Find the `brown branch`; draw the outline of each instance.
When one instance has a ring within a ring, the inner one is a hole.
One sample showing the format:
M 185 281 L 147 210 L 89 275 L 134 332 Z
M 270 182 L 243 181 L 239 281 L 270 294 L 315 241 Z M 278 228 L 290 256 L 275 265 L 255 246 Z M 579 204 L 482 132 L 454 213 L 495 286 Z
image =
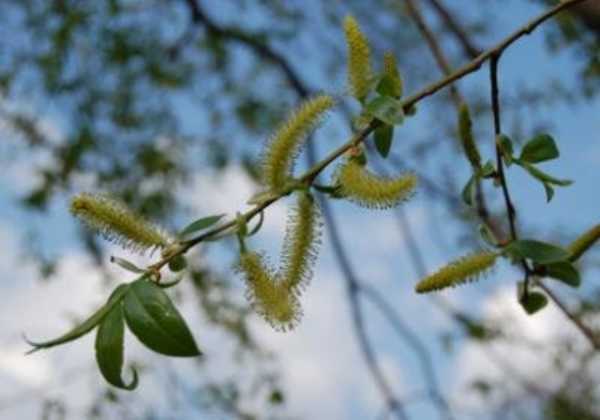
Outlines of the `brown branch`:
M 444 53 L 433 32 L 427 24 L 424 18 L 414 0 L 405 0 L 406 8 L 409 15 L 416 25 L 426 42 L 438 66 L 444 75 L 449 75 L 453 71 Z M 463 100 L 455 84 L 450 86 L 450 91 L 451 97 L 457 109 L 463 101 Z
M 455 36 L 461 45 L 466 56 L 472 59 L 478 56 L 482 52 L 471 41 L 469 37 L 458 22 L 457 19 L 440 0 L 428 0 L 432 7 L 439 15 L 447 27 Z

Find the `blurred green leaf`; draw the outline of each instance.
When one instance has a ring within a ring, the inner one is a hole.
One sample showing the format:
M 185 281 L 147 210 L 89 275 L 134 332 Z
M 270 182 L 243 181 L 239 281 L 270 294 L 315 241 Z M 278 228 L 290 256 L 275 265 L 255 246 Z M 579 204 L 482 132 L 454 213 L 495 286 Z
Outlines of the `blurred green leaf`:
M 544 266 L 547 276 L 561 281 L 566 284 L 572 287 L 579 287 L 581 283 L 581 278 L 578 270 L 571 262 L 567 261 L 558 262 L 545 265 Z
M 213 225 L 223 218 L 226 214 L 220 214 L 201 218 L 191 223 L 184 228 L 179 232 L 177 236 L 181 239 L 185 238 L 191 234 L 207 228 Z
M 393 140 L 394 128 L 392 125 L 384 124 L 379 126 L 375 129 L 374 136 L 374 140 L 376 148 L 380 155 L 385 159 L 389 154 Z
M 393 126 L 402 123 L 404 119 L 403 105 L 401 101 L 389 96 L 378 96 L 369 102 L 365 107 L 365 111 L 369 114 L 385 123 Z
M 508 246 L 505 247 L 505 252 L 512 256 L 514 259 L 529 259 L 539 264 L 546 264 L 568 260 L 570 253 L 564 249 L 549 243 L 533 240 L 524 239 L 511 242 Z

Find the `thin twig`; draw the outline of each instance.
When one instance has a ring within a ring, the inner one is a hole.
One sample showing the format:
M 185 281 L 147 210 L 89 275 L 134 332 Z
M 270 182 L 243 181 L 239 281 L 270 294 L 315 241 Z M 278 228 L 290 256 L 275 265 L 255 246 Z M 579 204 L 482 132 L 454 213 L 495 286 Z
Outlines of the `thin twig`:
M 444 75 L 448 75 L 452 73 L 452 69 L 444 53 L 433 32 L 427 24 L 424 18 L 414 0 L 405 0 L 407 10 L 409 15 L 416 25 L 426 42 L 438 66 Z M 450 91 L 451 97 L 457 109 L 463 101 L 463 100 L 455 84 L 450 86 Z
M 454 34 L 461 45 L 466 56 L 472 59 L 478 56 L 482 52 L 471 41 L 467 34 L 458 23 L 456 18 L 452 14 L 445 5 L 442 4 L 441 0 L 428 0 L 429 2 L 444 22 L 450 31 Z

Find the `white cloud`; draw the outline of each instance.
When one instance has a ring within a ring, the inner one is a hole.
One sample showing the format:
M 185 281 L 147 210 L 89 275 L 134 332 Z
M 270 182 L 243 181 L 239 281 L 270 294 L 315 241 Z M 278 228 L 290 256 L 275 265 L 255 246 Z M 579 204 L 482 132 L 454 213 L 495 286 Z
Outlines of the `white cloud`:
M 559 310 L 551 303 L 542 311 L 532 316 L 527 315 L 517 301 L 513 284 L 498 288 L 483 304 L 483 318 L 487 325 L 502 325 L 509 339 L 501 338 L 485 345 L 468 341 L 461 349 L 455 360 L 454 371 L 455 384 L 450 388 L 455 390 L 454 399 L 459 405 L 482 409 L 488 401 L 481 400 L 476 394 L 463 392 L 476 380 L 485 380 L 490 382 L 511 376 L 511 372 L 517 373 L 520 377 L 513 377 L 511 381 L 503 383 L 511 386 L 510 391 L 516 395 L 521 392 L 522 381 L 540 384 L 543 389 L 551 390 L 558 386 L 559 376 L 548 374 L 554 371 L 554 354 L 552 350 L 556 348 L 555 342 L 567 340 L 574 345 L 574 356 L 581 349 L 585 349 L 588 344 L 581 335 Z

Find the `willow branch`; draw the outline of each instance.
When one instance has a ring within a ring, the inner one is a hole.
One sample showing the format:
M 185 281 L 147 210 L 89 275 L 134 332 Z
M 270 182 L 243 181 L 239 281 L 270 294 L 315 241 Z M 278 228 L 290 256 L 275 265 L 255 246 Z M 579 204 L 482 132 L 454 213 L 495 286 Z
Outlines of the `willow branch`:
M 483 63 L 502 52 L 520 38 L 529 34 L 542 23 L 567 8 L 586 0 L 567 0 L 551 8 L 539 16 L 533 19 L 514 32 L 496 45 L 470 62 L 444 78 L 428 86 L 402 101 L 403 108 L 406 112 L 417 103 L 466 76 L 480 69 Z M 300 177 L 301 181 L 308 185 L 312 185 L 316 177 L 330 164 L 351 148 L 365 141 L 380 123 L 374 120 L 368 127 L 353 135 L 351 139 L 333 151 L 329 155 Z M 184 254 L 190 249 L 201 242 L 211 239 L 235 227 L 237 220 L 233 219 L 226 223 L 210 230 L 199 236 L 183 243 L 174 251 L 150 267 L 151 270 L 159 270 L 175 257 Z M 242 215 L 248 222 L 266 208 L 283 197 L 290 194 L 292 190 L 281 192 L 271 199 L 259 204 Z M 192 0 L 186 0 L 190 3 L 196 3 Z M 194 19 L 202 19 L 201 15 Z

